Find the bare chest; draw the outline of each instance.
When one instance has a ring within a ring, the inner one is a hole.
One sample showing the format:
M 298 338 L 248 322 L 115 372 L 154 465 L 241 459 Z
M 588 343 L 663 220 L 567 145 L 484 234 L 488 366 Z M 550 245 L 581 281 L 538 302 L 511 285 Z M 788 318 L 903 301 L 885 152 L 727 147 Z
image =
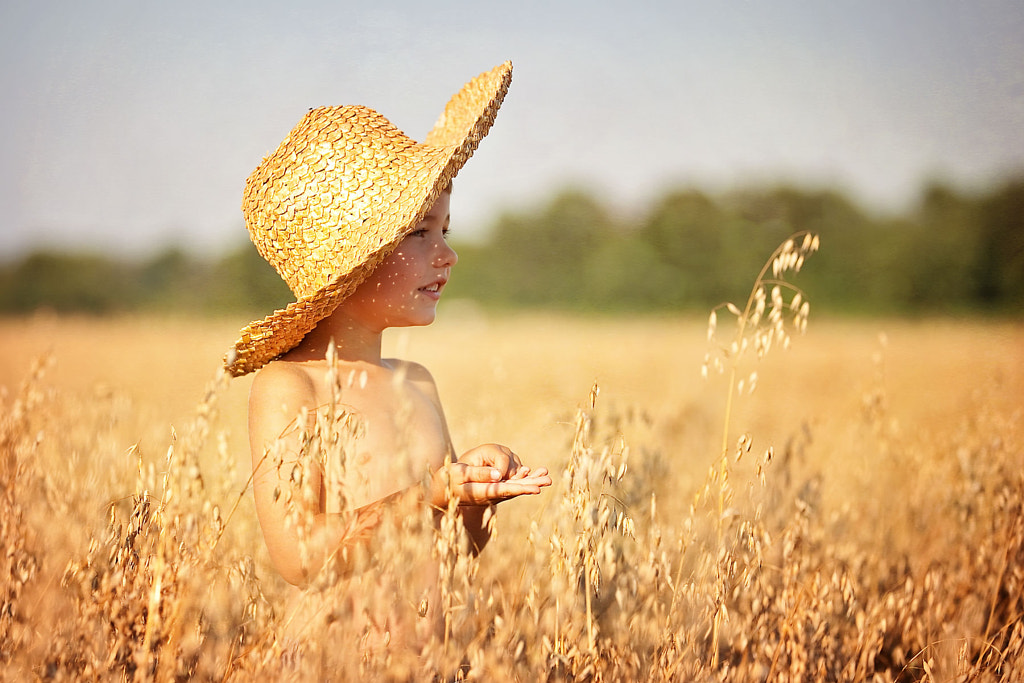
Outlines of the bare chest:
M 415 384 L 386 369 L 354 373 L 341 384 L 340 390 L 331 390 L 326 381 L 321 384 L 318 397 L 320 430 L 327 436 L 324 447 L 322 505 L 325 512 L 336 512 L 359 507 L 421 482 L 448 457 L 451 449 L 440 412 L 436 404 Z

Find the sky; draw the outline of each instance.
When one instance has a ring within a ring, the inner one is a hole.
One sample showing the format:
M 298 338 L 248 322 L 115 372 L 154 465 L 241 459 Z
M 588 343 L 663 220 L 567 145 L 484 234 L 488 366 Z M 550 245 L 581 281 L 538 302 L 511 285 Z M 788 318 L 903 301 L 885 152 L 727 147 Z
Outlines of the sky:
M 898 212 L 911 207 L 925 183 L 937 180 L 973 192 L 1024 170 L 1024 4 L 1017 0 L 763 0 L 665 0 L 369 1 L 333 0 L 175 0 L 0 0 L 0 261 L 43 247 L 141 256 L 174 245 L 198 254 L 217 254 L 247 239 L 239 207 L 245 178 L 312 106 L 344 104 L 370 105 L 415 139 L 423 139 L 450 97 L 466 80 L 508 59 L 514 63 L 513 84 L 491 132 L 459 176 L 453 198 L 453 231 L 480 236 L 499 212 L 532 209 L 569 184 L 593 191 L 618 212 L 641 212 L 670 187 L 691 186 L 714 192 L 736 187 L 782 183 L 839 189 L 871 211 Z

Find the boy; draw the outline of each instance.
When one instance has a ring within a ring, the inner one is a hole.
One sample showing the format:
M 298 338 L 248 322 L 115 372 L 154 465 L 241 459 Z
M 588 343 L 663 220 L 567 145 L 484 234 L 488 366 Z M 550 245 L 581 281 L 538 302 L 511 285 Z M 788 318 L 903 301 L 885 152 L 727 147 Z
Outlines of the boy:
M 521 495 L 537 494 L 552 482 L 545 468 L 527 468 L 509 448 L 493 444 L 479 446 L 456 458 L 434 380 L 422 365 L 381 356 L 381 335 L 386 328 L 430 324 L 457 257 L 447 243 L 451 181 L 489 129 L 512 78 L 509 62 L 471 80 L 452 99 L 423 144 L 412 141 L 376 112 L 364 107 L 328 107 L 311 110 L 247 181 L 242 209 L 254 244 L 289 284 L 298 301 L 247 327 L 225 361 L 235 376 L 258 370 L 249 393 L 249 425 L 256 509 L 273 565 L 288 582 L 302 588 L 330 577 L 357 575 L 373 567 L 376 538 L 387 519 L 409 515 L 426 505 L 439 512 L 455 500 L 473 552 L 479 552 L 489 540 L 488 520 L 496 503 Z M 437 588 L 428 586 L 416 611 L 425 623 L 438 624 Z M 367 627 L 382 643 L 394 638 L 394 615 L 370 616 Z M 429 583 L 437 573 L 425 570 L 419 577 Z M 316 457 L 309 457 L 314 442 L 322 445 Z

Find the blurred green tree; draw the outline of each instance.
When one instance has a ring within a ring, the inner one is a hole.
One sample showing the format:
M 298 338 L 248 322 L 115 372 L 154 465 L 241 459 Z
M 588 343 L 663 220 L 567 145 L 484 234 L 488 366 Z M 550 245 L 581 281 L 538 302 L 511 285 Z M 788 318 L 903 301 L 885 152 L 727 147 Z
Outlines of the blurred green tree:
M 651 270 L 643 275 L 647 278 L 652 278 L 658 287 L 647 287 L 659 307 L 707 306 L 719 303 L 729 290 L 729 279 L 726 273 L 727 244 L 730 240 L 727 227 L 728 221 L 720 206 L 705 194 L 695 190 L 684 189 L 670 192 L 658 201 L 640 225 L 637 236 L 649 245 L 655 257 Z
M 106 313 L 130 309 L 138 303 L 137 293 L 132 286 L 131 269 L 125 265 L 100 255 L 84 254 L 68 254 L 56 252 L 41 251 L 30 254 L 20 261 L 11 265 L 4 279 L 5 285 L 0 297 L 0 305 L 9 312 L 24 313 L 42 309 L 64 312 Z
M 478 300 L 522 306 L 550 305 L 574 308 L 590 308 L 597 304 L 598 295 L 589 288 L 588 271 L 592 271 L 598 252 L 614 235 L 613 223 L 606 209 L 589 194 L 578 189 L 566 189 L 537 211 L 501 214 L 493 227 L 488 244 L 477 247 L 456 245 L 461 257 L 452 284 L 452 295 L 469 296 Z
M 985 198 L 978 208 L 979 235 L 977 253 L 975 282 L 977 299 L 988 308 L 1001 308 L 1019 313 L 1024 309 L 1024 178 L 1008 183 Z
M 284 307 L 295 298 L 277 272 L 260 255 L 253 245 L 246 242 L 230 252 L 217 262 L 211 265 L 208 277 L 208 309 L 217 313 L 241 311 L 251 315 L 265 314 L 275 309 Z
M 205 281 L 207 268 L 204 263 L 188 256 L 181 248 L 172 246 L 158 253 L 137 267 L 135 275 L 135 286 L 139 308 L 156 311 L 167 310 L 201 310 L 206 304 L 206 293 Z

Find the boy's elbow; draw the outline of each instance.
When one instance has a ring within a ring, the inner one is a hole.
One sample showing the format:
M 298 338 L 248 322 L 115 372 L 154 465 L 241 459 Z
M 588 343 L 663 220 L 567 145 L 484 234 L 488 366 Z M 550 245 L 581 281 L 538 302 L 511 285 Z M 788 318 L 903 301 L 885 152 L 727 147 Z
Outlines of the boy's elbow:
M 310 566 L 308 562 L 303 560 L 303 555 L 309 555 L 302 552 L 298 544 L 285 533 L 273 533 L 264 528 L 264 539 L 272 566 L 281 577 L 291 585 L 301 588 L 307 587 L 316 575 L 315 568 Z
M 297 588 L 305 590 L 309 586 L 311 577 L 307 572 L 288 569 L 280 572 L 282 576 L 288 583 Z
M 271 552 L 271 560 L 274 568 L 283 579 L 290 584 L 300 589 L 306 589 L 316 582 L 332 582 L 351 575 L 353 571 L 353 561 L 344 561 L 350 557 L 348 553 L 323 558 L 322 562 L 304 562 L 297 557 L 295 552 L 276 554 Z
M 281 577 L 290 584 L 298 588 L 303 589 L 308 587 L 313 577 L 313 573 L 309 571 L 309 568 L 292 558 L 275 557 L 271 552 L 271 560 L 274 568 Z

